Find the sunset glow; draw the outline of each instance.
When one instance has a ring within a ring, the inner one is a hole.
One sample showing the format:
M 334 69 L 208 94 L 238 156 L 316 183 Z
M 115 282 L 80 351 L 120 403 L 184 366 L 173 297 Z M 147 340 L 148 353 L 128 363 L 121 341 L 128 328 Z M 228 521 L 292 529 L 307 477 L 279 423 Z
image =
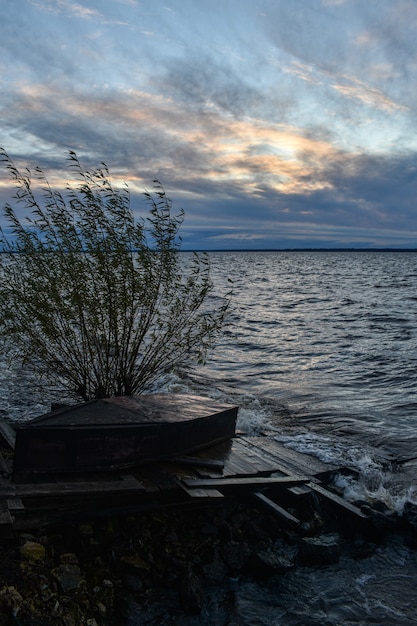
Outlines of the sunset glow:
M 417 43 L 413 26 L 417 20 L 417 4 L 402 0 L 232 0 L 226 4 L 215 0 L 79 0 L 19 0 L 1 9 L 2 55 L 0 70 L 2 121 L 2 146 L 20 167 L 42 166 L 52 183 L 63 186 L 69 175 L 65 170 L 67 150 L 74 150 L 87 168 L 106 163 L 116 184 L 128 183 L 132 196 L 132 205 L 139 215 L 146 209 L 140 192 L 151 187 L 155 178 L 160 180 L 177 207 L 187 212 L 183 228 L 183 248 L 390 247 L 417 247 L 416 174 L 417 136 L 415 132 L 416 107 Z M 0 171 L 0 199 L 4 204 L 13 193 L 5 170 Z

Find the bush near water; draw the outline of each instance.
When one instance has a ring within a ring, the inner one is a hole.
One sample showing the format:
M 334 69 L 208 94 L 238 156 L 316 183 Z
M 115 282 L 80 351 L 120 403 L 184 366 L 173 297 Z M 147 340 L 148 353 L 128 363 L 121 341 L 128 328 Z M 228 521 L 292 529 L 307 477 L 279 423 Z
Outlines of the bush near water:
M 65 190 L 52 188 L 40 167 L 21 172 L 4 150 L 0 148 L 0 160 L 7 169 L 15 185 L 14 203 L 4 206 L 0 243 L 0 330 L 5 349 L 10 357 L 33 365 L 33 369 L 43 375 L 48 383 L 53 383 L 85 400 L 95 398 L 141 393 L 164 374 L 180 366 L 202 361 L 221 330 L 229 304 L 228 298 L 214 298 L 207 254 L 194 254 L 189 264 L 181 259 L 179 230 L 183 220 L 183 211 L 173 214 L 171 201 L 157 180 L 153 192 L 145 192 L 144 196 L 149 210 L 146 219 L 135 219 L 128 187 L 118 188 L 112 184 L 106 165 L 90 172 L 85 170 L 74 152 L 69 152 L 68 165 L 78 184 L 68 184 Z

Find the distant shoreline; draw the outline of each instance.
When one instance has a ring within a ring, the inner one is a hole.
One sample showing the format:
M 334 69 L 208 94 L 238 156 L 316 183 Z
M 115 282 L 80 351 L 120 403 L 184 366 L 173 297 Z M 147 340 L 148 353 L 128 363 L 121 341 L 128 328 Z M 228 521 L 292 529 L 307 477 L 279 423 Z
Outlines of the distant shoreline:
M 413 253 L 417 252 L 417 248 L 325 248 L 319 247 L 321 248 L 304 247 L 306 248 L 258 248 L 220 249 L 209 249 L 200 248 L 202 249 L 193 248 L 180 250 L 183 252 L 368 252 L 388 252 Z
M 210 252 L 229 252 L 233 253 L 238 252 L 365 252 L 363 253 L 376 252 L 380 253 L 382 252 L 417 253 L 417 248 L 321 248 L 306 247 L 304 248 L 239 248 L 235 249 L 231 248 L 207 249 L 203 248 L 181 248 L 179 252 L 195 252 L 199 253 Z M 0 254 L 10 254 L 10 250 L 0 250 Z M 15 251 L 13 252 L 17 254 L 21 252 Z

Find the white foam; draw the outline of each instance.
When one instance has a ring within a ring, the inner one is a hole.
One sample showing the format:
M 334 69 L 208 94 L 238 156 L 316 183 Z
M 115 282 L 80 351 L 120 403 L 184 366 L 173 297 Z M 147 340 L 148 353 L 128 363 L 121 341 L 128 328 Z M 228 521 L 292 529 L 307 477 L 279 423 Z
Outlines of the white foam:
M 357 469 L 367 468 L 376 464 L 368 453 L 362 448 L 349 445 L 345 442 L 326 436 L 310 432 L 304 432 L 302 433 L 286 435 L 282 434 L 276 435 L 274 438 L 288 447 L 302 453 L 312 455 L 326 463 Z
M 149 393 L 190 393 L 189 383 L 180 378 L 176 373 L 172 372 L 164 375 L 160 378 L 153 384 L 149 390 Z
M 364 500 L 370 503 L 382 502 L 391 510 L 401 514 L 407 501 L 417 505 L 417 486 L 405 485 L 374 456 L 369 449 L 350 445 L 346 441 L 342 442 L 329 437 L 309 432 L 289 435 L 275 435 L 274 439 L 297 451 L 317 457 L 324 462 L 354 470 L 356 475 L 339 474 L 335 479 L 334 484 L 342 492 L 344 497 L 349 501 Z
M 273 427 L 268 422 L 268 416 L 262 409 L 250 407 L 240 407 L 238 413 L 237 428 L 243 431 L 249 435 L 255 435 L 269 430 Z

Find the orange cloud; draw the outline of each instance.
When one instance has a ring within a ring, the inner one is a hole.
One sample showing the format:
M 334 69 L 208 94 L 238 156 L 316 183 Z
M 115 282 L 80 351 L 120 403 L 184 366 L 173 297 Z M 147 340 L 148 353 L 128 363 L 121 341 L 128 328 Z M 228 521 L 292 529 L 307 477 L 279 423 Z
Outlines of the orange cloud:
M 61 119 L 82 121 L 88 126 L 120 141 L 128 141 L 131 150 L 135 147 L 137 161 L 128 167 L 136 167 L 140 159 L 140 148 L 143 143 L 143 133 L 147 132 L 147 141 L 153 136 L 158 139 L 159 148 L 152 151 L 152 164 L 147 163 L 147 168 L 155 166 L 173 172 L 182 151 L 186 154 L 187 180 L 202 177 L 215 182 L 230 181 L 245 185 L 245 192 L 257 197 L 265 187 L 287 194 L 308 193 L 331 186 L 325 177 L 326 164 L 340 160 L 340 154 L 332 144 L 323 140 L 305 136 L 298 128 L 283 124 L 270 123 L 254 117 L 247 117 L 240 120 L 228 119 L 217 111 L 209 108 L 206 115 L 201 115 L 201 111 L 193 112 L 163 96 L 136 90 L 122 90 L 106 93 L 106 98 L 94 98 L 94 92 L 88 96 L 71 93 L 66 90 L 58 91 L 55 86 L 23 85 L 20 89 L 20 107 L 35 114 L 47 115 L 51 110 L 58 112 Z M 135 171 L 123 169 L 115 172 L 112 166 L 112 175 L 115 182 L 126 180 L 134 187 L 143 185 L 143 180 Z

